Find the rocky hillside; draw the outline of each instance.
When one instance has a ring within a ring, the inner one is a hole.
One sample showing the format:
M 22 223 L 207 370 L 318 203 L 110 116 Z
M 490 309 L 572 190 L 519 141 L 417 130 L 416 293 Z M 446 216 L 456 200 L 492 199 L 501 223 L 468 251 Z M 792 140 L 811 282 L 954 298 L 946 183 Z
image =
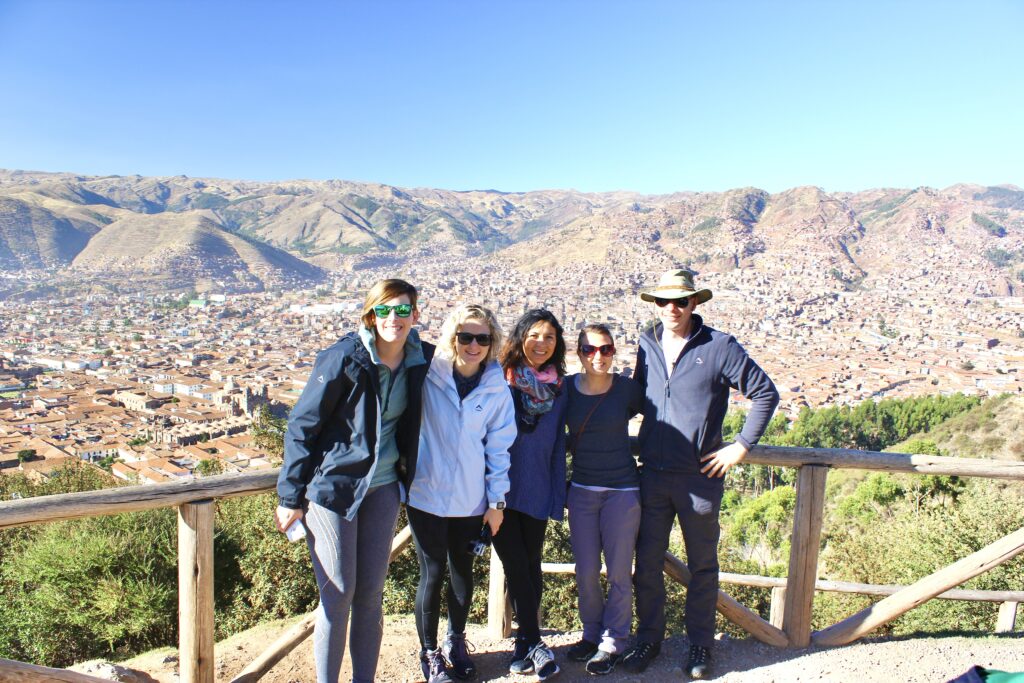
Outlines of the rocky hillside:
M 953 270 L 968 273 L 976 295 L 1018 295 L 1024 285 L 1024 193 L 1020 188 L 959 185 L 944 189 L 879 189 L 855 193 L 831 193 L 809 186 L 772 194 L 751 187 L 719 193 L 681 193 L 653 196 L 624 192 L 593 194 L 565 191 L 517 193 L 396 188 L 383 185 L 340 181 L 293 181 L 273 183 L 190 178 L 86 177 L 69 174 L 0 171 L 0 268 L 7 270 L 50 268 L 86 274 L 104 270 L 156 279 L 217 283 L 231 290 L 308 281 L 323 276 L 319 268 L 358 267 L 388 258 L 491 254 L 499 250 L 525 270 L 564 261 L 606 262 L 620 260 L 623 252 L 647 262 L 687 263 L 701 270 L 727 270 L 739 267 L 808 271 L 850 287 L 866 277 L 936 277 Z

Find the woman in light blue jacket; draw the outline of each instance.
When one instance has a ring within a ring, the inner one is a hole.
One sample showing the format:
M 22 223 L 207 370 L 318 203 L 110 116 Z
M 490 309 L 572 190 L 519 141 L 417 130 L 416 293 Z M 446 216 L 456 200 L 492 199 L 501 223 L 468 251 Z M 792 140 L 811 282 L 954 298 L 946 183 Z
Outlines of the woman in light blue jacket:
M 467 548 L 480 536 L 484 523 L 493 535 L 502 524 L 505 495 L 509 489 L 509 449 L 517 435 L 512 397 L 501 368 L 493 358 L 502 338 L 493 312 L 479 305 L 463 305 L 454 310 L 443 325 L 438 347 L 423 384 L 423 407 L 418 456 L 408 496 L 407 512 L 421 570 L 415 605 L 416 625 L 421 644 L 420 664 L 427 683 L 450 683 L 452 675 L 460 679 L 472 678 L 476 672 L 466 646 L 465 631 L 472 595 L 472 554 Z M 449 633 L 441 648 L 437 642 L 441 590 L 447 565 L 451 571 L 447 595 Z

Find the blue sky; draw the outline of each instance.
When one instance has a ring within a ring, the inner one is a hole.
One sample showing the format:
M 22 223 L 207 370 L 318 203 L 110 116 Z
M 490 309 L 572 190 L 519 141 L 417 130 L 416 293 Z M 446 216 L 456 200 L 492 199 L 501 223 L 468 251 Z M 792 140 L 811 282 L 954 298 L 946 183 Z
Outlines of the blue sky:
M 655 193 L 754 186 L 773 191 L 814 184 L 834 192 L 879 187 L 944 187 L 957 182 L 1024 185 L 1024 2 L 673 1 L 669 2 L 480 1 L 249 2 L 0 0 L 0 167 L 101 174 L 177 175 L 267 180 L 339 178 L 404 186 L 517 191 L 560 188 L 588 191 L 627 190 Z

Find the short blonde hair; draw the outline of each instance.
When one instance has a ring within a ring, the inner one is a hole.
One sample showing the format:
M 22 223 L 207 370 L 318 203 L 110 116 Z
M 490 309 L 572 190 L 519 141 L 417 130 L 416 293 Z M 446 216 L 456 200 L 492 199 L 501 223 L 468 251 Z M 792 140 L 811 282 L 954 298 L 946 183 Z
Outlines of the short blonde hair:
M 375 306 L 402 295 L 408 295 L 413 311 L 417 311 L 417 290 L 412 284 L 400 279 L 384 279 L 375 283 L 367 293 L 360 319 L 365 328 L 369 330 L 374 330 L 376 322 L 376 316 L 373 310 Z
M 483 361 L 485 364 L 497 356 L 497 350 L 501 343 L 502 337 L 501 329 L 493 312 L 484 306 L 473 304 L 464 304 L 455 308 L 449 315 L 442 326 L 437 350 L 444 356 L 452 360 L 457 356 L 456 345 L 456 334 L 462 324 L 472 321 L 486 324 L 492 339 L 491 344 L 487 349 L 487 353 Z

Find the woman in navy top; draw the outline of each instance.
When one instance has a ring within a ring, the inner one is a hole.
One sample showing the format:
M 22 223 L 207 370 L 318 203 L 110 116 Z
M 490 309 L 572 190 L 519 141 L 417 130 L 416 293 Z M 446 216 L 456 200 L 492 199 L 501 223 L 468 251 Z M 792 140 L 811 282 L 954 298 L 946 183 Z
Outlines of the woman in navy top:
M 519 625 L 510 669 L 512 673 L 534 673 L 543 681 L 559 672 L 551 650 L 541 641 L 538 614 L 542 592 L 541 560 L 547 519 L 562 520 L 566 492 L 565 477 L 566 466 L 565 417 L 567 402 L 563 384 L 566 348 L 562 328 L 553 314 L 543 308 L 527 311 L 518 321 L 501 353 L 500 361 L 513 394 L 518 435 L 510 450 L 509 490 L 503 523 L 492 541 L 505 570 L 509 592 Z

